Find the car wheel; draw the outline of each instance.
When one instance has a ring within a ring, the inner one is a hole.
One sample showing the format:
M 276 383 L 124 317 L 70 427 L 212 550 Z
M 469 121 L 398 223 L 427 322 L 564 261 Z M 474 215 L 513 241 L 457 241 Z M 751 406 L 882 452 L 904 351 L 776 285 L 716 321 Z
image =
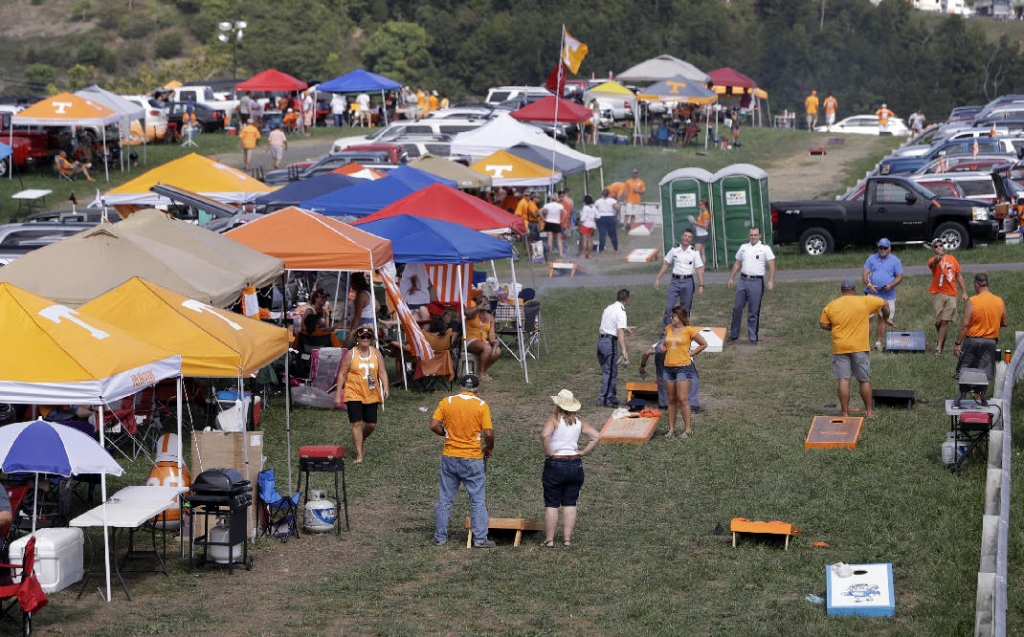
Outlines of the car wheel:
M 0 160 L 0 177 L 6 177 L 9 169 L 9 159 Z
M 953 222 L 948 222 L 940 225 L 935 232 L 933 239 L 941 240 L 944 246 L 947 251 L 954 250 L 961 248 L 966 248 L 970 246 L 970 239 L 966 230 L 963 225 Z
M 812 228 L 805 231 L 800 237 L 799 242 L 801 252 L 810 256 L 821 256 L 830 253 L 834 250 L 834 240 L 830 232 L 822 228 Z

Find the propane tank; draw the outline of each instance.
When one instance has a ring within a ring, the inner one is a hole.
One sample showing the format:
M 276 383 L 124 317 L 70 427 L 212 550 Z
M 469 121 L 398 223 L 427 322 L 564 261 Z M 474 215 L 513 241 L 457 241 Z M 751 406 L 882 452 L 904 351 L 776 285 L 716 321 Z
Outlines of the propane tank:
M 216 526 L 209 530 L 209 556 L 214 562 L 222 564 L 227 564 L 232 560 L 239 563 L 242 559 L 243 553 L 243 546 L 241 542 L 237 543 L 232 547 L 228 546 L 230 539 L 230 527 L 226 517 L 218 517 Z
M 305 505 L 304 516 L 304 528 L 311 532 L 328 532 L 334 530 L 336 518 L 336 507 L 334 501 L 325 498 L 326 494 L 324 490 L 310 490 L 310 498 Z

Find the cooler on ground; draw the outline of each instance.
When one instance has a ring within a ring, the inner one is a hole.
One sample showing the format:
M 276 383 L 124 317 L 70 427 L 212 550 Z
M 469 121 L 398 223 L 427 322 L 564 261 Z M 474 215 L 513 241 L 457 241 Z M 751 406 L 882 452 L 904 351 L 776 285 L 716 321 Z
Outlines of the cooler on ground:
M 84 573 L 83 549 L 84 537 L 82 528 L 45 528 L 38 530 L 33 534 L 36 538 L 36 561 L 33 569 L 44 592 L 50 594 L 64 589 L 81 580 Z M 10 544 L 10 559 L 12 563 L 22 563 L 25 547 L 31 535 L 26 535 Z M 20 576 L 15 576 L 14 582 L 20 581 Z

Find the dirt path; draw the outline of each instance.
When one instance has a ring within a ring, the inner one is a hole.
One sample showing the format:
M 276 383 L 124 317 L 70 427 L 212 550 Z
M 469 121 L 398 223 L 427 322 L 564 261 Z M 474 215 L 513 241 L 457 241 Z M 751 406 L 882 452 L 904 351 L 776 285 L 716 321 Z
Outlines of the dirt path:
M 826 155 L 812 155 L 806 150 L 790 156 L 778 158 L 770 164 L 761 167 L 769 173 L 769 191 L 772 200 L 800 200 L 813 199 L 844 190 L 849 186 L 846 175 L 848 164 L 870 156 L 881 154 L 891 144 L 891 140 L 883 140 L 877 137 L 852 135 L 833 138 L 843 143 L 827 144 L 831 140 L 823 135 L 808 135 L 808 148 L 825 147 Z

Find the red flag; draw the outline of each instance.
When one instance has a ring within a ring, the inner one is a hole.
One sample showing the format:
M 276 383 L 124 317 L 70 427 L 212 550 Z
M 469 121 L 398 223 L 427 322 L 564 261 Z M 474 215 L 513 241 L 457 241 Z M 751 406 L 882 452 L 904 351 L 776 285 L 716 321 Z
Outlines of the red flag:
M 546 87 L 560 97 L 563 96 L 566 82 L 566 69 L 564 64 L 560 61 L 558 65 L 549 75 L 545 84 Z

